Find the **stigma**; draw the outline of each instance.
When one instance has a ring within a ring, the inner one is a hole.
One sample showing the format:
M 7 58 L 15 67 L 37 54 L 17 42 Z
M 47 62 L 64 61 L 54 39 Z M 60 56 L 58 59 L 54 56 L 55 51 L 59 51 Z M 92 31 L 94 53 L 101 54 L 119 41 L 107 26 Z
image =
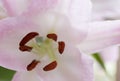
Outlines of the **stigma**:
M 31 32 L 29 33 L 23 37 L 24 38 L 20 41 L 19 46 L 19 50 L 22 52 L 32 52 L 40 56 L 39 60 L 37 59 L 33 59 L 33 61 L 27 65 L 26 69 L 28 70 L 26 71 L 31 71 L 35 68 L 36 68 L 37 65 L 42 63 L 41 59 L 45 56 L 48 56 L 49 58 L 48 60 L 50 61 L 48 65 L 47 63 L 43 68 L 44 71 L 49 71 L 54 70 L 57 66 L 57 56 L 56 58 L 57 54 L 56 56 L 57 53 L 62 54 L 63 54 L 63 53 L 65 49 L 65 42 L 63 41 L 59 41 L 57 40 L 58 38 L 57 34 L 53 33 L 48 33 L 46 36 L 46 37 L 39 36 L 39 33 L 35 32 Z M 58 52 L 55 51 L 57 50 Z

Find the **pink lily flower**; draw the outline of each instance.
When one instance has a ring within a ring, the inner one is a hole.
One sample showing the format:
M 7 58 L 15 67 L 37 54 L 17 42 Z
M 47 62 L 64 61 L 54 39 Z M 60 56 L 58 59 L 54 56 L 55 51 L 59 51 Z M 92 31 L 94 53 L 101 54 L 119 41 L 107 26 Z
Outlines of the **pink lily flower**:
M 87 35 L 88 26 L 89 25 L 85 23 L 88 22 L 90 13 L 91 11 L 91 4 L 89 0 L 73 0 L 75 1 L 69 0 L 2 0 L 3 4 L 6 9 L 7 15 L 7 17 L 0 20 L 0 39 L 1 37 L 0 44 L 1 44 L 0 49 L 0 65 L 7 68 L 12 69 L 17 71 L 12 81 L 74 81 L 72 80 L 79 81 L 93 81 L 93 63 L 91 59 L 86 55 L 82 53 L 80 53 L 79 49 L 77 47 L 78 44 L 85 39 Z
M 83 53 L 90 53 L 98 51 L 109 46 L 114 45 L 120 43 L 118 39 L 119 39 L 119 31 L 120 21 L 102 22 L 89 23 L 89 21 L 91 10 L 91 4 L 89 0 L 33 0 L 2 0 L 4 6 L 8 15 L 9 16 L 1 20 L 0 21 L 0 39 L 1 37 L 0 44 L 0 54 L 1 56 L 0 61 L 0 65 L 7 68 L 12 69 L 17 71 L 17 72 L 13 78 L 13 81 L 52 81 L 50 80 L 57 81 L 93 81 L 93 64 L 91 59 L 86 55 Z M 101 27 L 105 27 L 102 30 Z M 104 33 L 106 35 L 101 35 Z

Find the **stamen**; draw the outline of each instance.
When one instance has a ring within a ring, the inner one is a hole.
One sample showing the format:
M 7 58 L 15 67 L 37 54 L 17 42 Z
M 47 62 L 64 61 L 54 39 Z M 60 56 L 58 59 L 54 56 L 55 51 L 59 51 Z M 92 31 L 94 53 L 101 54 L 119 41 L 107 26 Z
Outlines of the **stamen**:
M 46 36 L 50 39 L 54 39 L 52 40 L 57 41 L 57 35 L 53 33 L 49 34 Z
M 59 41 L 61 42 L 58 42 L 58 49 L 60 54 L 62 54 L 64 51 L 65 47 L 65 43 L 63 41 Z
M 30 71 L 34 69 L 40 61 L 33 60 L 27 67 L 27 70 Z
M 57 63 L 58 62 L 54 61 L 53 62 L 47 65 L 42 69 L 45 71 L 49 71 L 55 69 L 57 65 Z
M 20 46 L 19 49 L 24 52 L 25 51 L 26 51 L 30 52 L 32 49 L 32 47 L 26 46 Z
M 36 36 L 39 35 L 37 32 L 31 32 L 29 33 L 23 38 L 19 44 L 21 46 L 23 46 L 29 41 Z

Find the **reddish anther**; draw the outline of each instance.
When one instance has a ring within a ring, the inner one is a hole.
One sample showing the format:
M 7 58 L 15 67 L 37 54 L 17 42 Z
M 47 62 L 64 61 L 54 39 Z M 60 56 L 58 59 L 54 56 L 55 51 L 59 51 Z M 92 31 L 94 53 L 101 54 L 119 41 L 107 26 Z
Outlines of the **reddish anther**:
M 40 61 L 33 60 L 27 67 L 27 70 L 30 71 L 34 69 Z
M 49 71 L 55 69 L 57 65 L 57 63 L 58 62 L 54 61 L 53 62 L 47 65 L 42 69 L 45 71 Z
M 24 45 L 36 36 L 39 35 L 37 32 L 31 32 L 29 33 L 23 38 L 19 44 L 20 47 L 18 48 L 22 51 L 29 51 L 29 53 L 32 49 L 32 47 L 26 45 Z
M 49 34 L 46 36 L 50 39 L 54 39 L 52 40 L 57 41 L 57 35 L 53 33 Z
M 59 41 L 61 42 L 58 42 L 58 50 L 61 55 L 64 51 L 65 47 L 65 43 L 63 41 Z
M 26 51 L 30 52 L 32 49 L 32 47 L 26 46 L 20 46 L 19 49 L 24 52 L 25 51 Z
M 29 33 L 23 38 L 19 44 L 21 46 L 23 46 L 32 39 L 36 36 L 39 35 L 37 32 L 31 32 Z

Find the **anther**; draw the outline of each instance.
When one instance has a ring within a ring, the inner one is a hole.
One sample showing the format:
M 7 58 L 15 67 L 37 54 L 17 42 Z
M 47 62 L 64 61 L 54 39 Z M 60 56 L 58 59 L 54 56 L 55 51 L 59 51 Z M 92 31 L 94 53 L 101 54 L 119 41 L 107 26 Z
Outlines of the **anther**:
M 57 65 L 57 63 L 58 62 L 54 61 L 53 62 L 47 65 L 42 69 L 45 71 L 49 71 L 55 69 Z
M 32 47 L 26 46 L 20 46 L 19 49 L 24 52 L 25 51 L 26 51 L 30 52 L 32 49 Z
M 40 61 L 33 60 L 27 67 L 27 70 L 30 71 L 34 69 Z
M 57 41 L 57 35 L 53 33 L 49 34 L 46 36 L 50 39 L 54 39 L 52 40 Z
M 31 32 L 29 33 L 23 38 L 19 44 L 21 46 L 23 46 L 32 39 L 36 36 L 39 35 L 37 32 Z
M 63 41 L 59 41 L 61 42 L 58 42 L 58 50 L 61 55 L 64 51 L 65 47 L 65 43 Z

